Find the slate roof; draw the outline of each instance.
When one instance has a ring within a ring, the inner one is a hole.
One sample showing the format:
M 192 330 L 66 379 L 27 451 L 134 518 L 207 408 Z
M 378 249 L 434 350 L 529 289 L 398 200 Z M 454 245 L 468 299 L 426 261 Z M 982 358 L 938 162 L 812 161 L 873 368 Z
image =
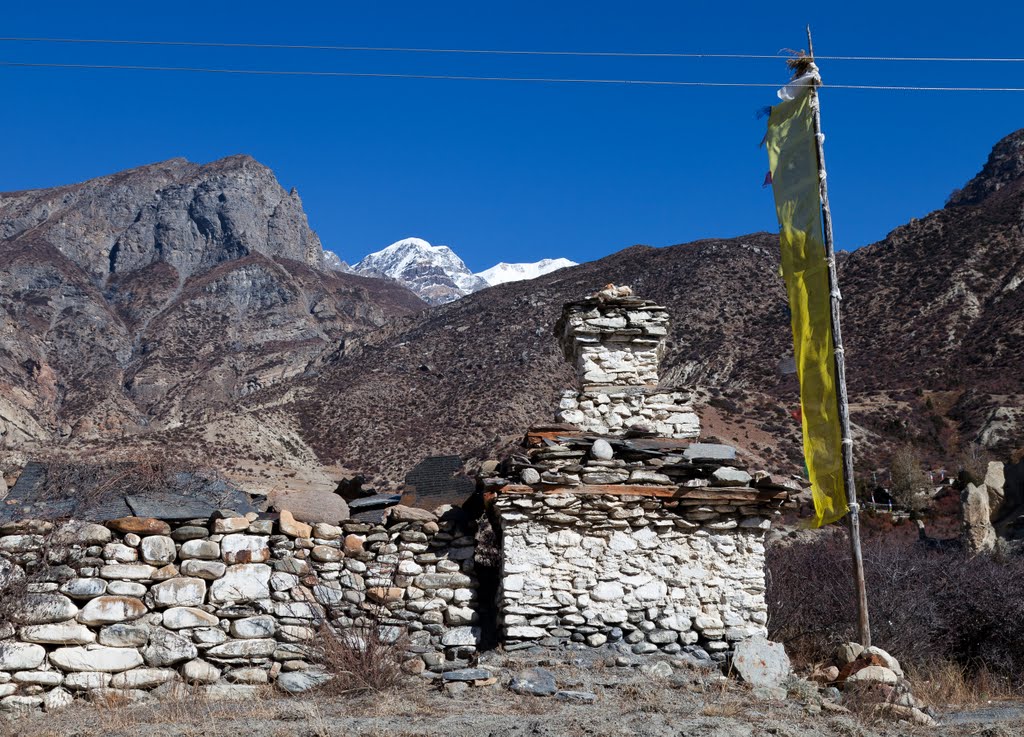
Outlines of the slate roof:
M 221 479 L 209 478 L 193 473 L 177 473 L 169 477 L 166 488 L 158 491 L 139 489 L 133 489 L 129 482 L 105 493 L 84 497 L 76 488 L 47 489 L 47 466 L 31 461 L 22 472 L 14 486 L 0 504 L 0 521 L 12 521 L 29 518 L 52 519 L 71 517 L 76 519 L 100 522 L 127 516 L 153 517 L 169 521 L 207 518 L 218 509 L 231 509 L 240 513 L 257 511 L 248 495 Z

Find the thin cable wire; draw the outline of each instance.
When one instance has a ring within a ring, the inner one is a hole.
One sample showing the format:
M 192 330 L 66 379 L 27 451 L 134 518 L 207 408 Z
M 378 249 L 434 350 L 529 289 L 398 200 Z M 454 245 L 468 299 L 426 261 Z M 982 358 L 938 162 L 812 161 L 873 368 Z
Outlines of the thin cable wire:
M 789 57 L 790 53 L 764 54 L 718 53 L 585 51 L 472 49 L 430 48 L 408 47 L 386 47 L 261 43 L 141 40 L 111 39 L 82 39 L 35 37 L 0 37 L 0 42 L 12 42 L 157 46 L 270 49 L 285 50 L 318 50 L 356 52 L 381 52 L 537 56 L 660 58 L 781 60 Z M 1024 63 L 1024 58 L 1004 57 L 920 57 L 825 55 L 815 57 L 819 60 L 844 61 L 926 62 L 1013 63 Z
M 729 82 L 627 79 L 530 77 L 479 76 L 471 75 L 432 75 L 428 74 L 271 70 L 160 66 L 42 63 L 0 61 L 0 67 L 146 71 L 252 75 L 265 76 L 373 78 L 499 82 L 524 82 L 562 84 L 634 85 L 684 87 L 767 88 L 779 88 L 781 84 L 770 82 Z M 977 87 L 829 84 L 821 84 L 824 88 L 878 91 L 985 92 L 1024 92 L 1024 87 Z

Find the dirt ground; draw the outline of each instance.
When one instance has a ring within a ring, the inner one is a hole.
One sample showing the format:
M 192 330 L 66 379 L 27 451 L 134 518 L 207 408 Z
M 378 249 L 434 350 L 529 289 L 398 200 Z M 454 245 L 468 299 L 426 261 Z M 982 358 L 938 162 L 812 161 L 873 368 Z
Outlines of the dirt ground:
M 0 737 L 133 737 L 140 735 L 159 737 L 371 737 L 379 735 L 457 737 L 589 737 L 706 735 L 710 737 L 752 737 L 759 734 L 781 737 L 874 737 L 906 735 L 1009 737 L 1024 733 L 1024 710 L 1006 707 L 942 715 L 937 729 L 884 720 L 862 712 L 850 713 L 843 708 L 790 697 L 784 701 L 761 700 L 753 690 L 732 680 L 701 679 L 678 674 L 663 680 L 652 679 L 632 669 L 598 668 L 558 671 L 560 687 L 593 692 L 598 699 L 592 704 L 568 703 L 551 698 L 515 694 L 500 682 L 492 686 L 472 688 L 453 699 L 429 680 L 412 678 L 393 692 L 340 697 L 310 694 L 290 698 L 268 689 L 260 698 L 237 702 L 209 702 L 199 699 L 141 703 L 78 704 L 55 714 L 36 714 L 0 721 Z

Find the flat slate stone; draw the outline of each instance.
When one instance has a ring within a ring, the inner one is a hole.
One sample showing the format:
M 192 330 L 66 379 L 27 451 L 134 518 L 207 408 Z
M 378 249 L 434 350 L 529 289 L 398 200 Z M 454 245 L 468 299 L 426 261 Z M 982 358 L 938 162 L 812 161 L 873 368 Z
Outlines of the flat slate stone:
M 554 673 L 540 667 L 526 669 L 518 673 L 511 681 L 510 689 L 517 693 L 539 696 L 552 696 L 558 691 Z
M 736 456 L 736 449 L 731 446 L 722 444 L 702 443 L 694 443 L 689 445 L 683 452 L 684 457 L 691 461 L 698 461 L 715 460 L 724 461 L 735 460 Z
M 489 671 L 482 668 L 466 668 L 443 673 L 442 677 L 444 681 L 463 682 L 469 682 L 479 680 L 485 680 L 490 678 L 494 675 Z

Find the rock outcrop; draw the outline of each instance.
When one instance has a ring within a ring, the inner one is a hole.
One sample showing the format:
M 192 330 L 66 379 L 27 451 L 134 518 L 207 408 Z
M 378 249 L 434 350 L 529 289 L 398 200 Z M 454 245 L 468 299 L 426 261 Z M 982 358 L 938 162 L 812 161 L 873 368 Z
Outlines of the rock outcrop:
M 324 251 L 307 222 L 298 193 L 284 191 L 271 171 L 248 156 L 234 156 L 204 166 L 176 159 L 64 187 L 0 194 L 0 297 L 6 308 L 0 315 L 0 432 L 9 446 L 35 440 L 49 443 L 139 435 L 161 428 L 171 428 L 220 408 L 234 406 L 240 397 L 300 372 L 310 358 L 343 338 L 424 306 L 399 285 L 352 276 L 325 267 Z
M 994 549 L 997 539 L 996 531 L 992 524 L 988 489 L 984 485 L 978 486 L 970 482 L 961 493 L 962 525 L 962 537 L 964 549 L 972 553 L 988 552 Z

